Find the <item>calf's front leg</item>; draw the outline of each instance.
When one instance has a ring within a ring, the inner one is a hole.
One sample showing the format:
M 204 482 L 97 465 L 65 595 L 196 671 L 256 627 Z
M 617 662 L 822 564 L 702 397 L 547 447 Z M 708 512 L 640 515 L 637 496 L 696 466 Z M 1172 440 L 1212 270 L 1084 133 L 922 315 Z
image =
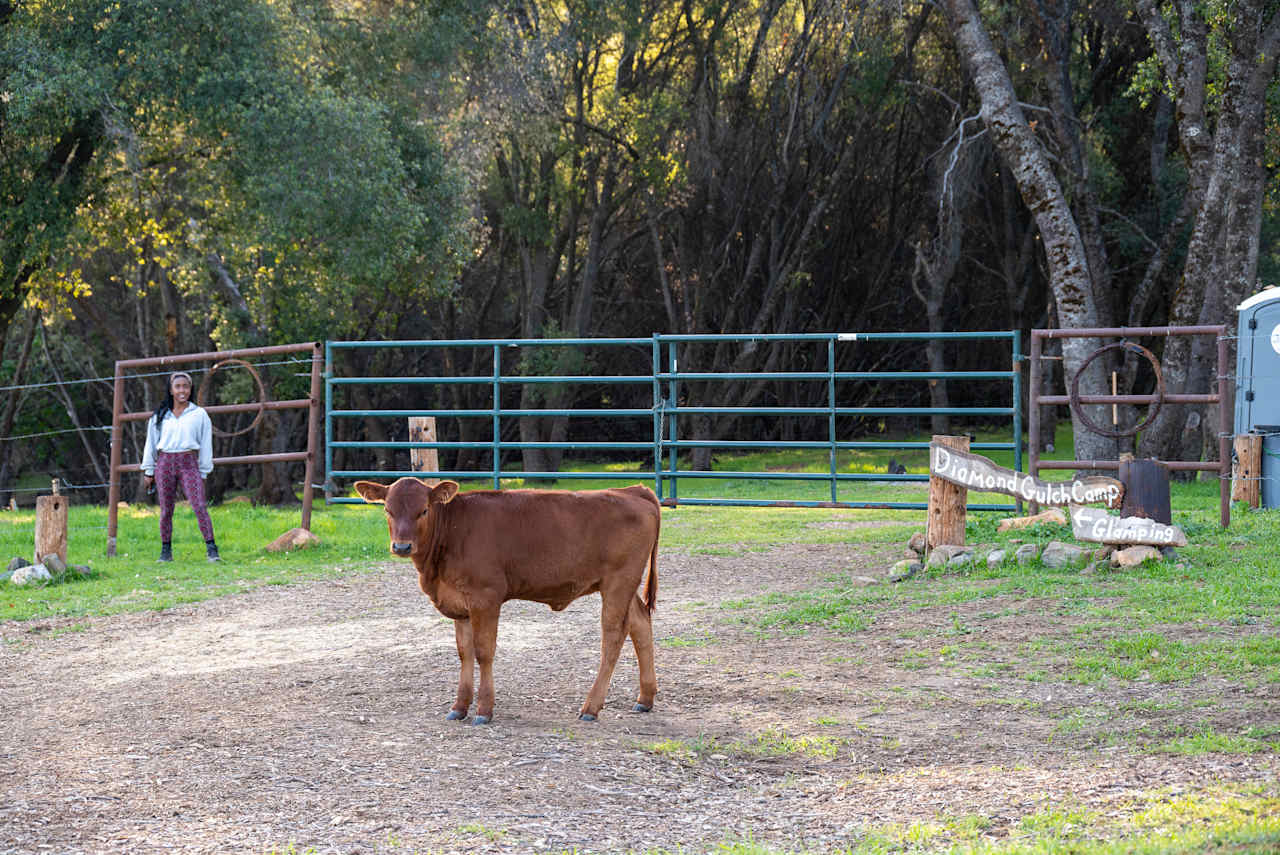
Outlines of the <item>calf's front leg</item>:
M 472 700 L 475 658 L 472 627 L 468 619 L 455 620 L 455 640 L 460 663 L 460 674 L 455 702 L 447 716 L 447 720 L 460 720 L 466 718 Z
M 493 674 L 493 661 L 495 653 L 499 612 L 500 608 L 471 611 L 472 636 L 475 659 L 479 667 L 480 679 L 476 713 L 472 723 L 478 725 L 488 723 L 492 720 L 495 697 Z

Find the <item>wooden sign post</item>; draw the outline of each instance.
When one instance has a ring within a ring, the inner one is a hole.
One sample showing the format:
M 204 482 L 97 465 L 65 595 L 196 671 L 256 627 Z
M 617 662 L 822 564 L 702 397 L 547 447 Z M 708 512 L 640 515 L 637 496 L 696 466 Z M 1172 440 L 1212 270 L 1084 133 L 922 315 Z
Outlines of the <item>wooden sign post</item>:
M 67 498 L 59 495 L 58 481 L 54 479 L 52 486 L 52 496 L 37 496 L 34 535 L 34 548 L 33 563 L 41 563 L 45 556 L 56 553 L 65 565 L 67 558 L 67 539 L 68 507 Z
M 435 442 L 437 437 L 436 430 L 436 422 L 434 417 L 409 417 L 409 442 Z M 439 472 L 438 448 L 412 448 L 410 452 L 411 469 L 416 472 Z M 438 478 L 423 479 L 428 483 L 433 484 L 438 483 Z
M 965 541 L 965 531 L 967 496 L 967 487 L 943 477 L 931 477 L 927 517 L 926 538 L 927 548 L 931 550 L 939 545 L 963 545 Z M 952 449 L 959 453 L 968 454 L 969 440 L 967 436 L 933 435 L 931 449 L 931 476 L 934 474 L 933 463 L 936 449 L 945 453 L 945 449 Z

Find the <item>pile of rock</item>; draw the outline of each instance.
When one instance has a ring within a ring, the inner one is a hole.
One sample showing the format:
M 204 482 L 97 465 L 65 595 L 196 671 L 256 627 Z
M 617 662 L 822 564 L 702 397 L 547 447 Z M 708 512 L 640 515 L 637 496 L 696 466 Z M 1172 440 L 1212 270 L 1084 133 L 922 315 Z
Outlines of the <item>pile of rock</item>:
M 21 557 L 12 558 L 5 571 L 0 572 L 0 581 L 7 581 L 12 584 L 22 586 L 60 581 L 69 573 L 77 575 L 89 575 L 91 571 L 90 567 L 79 565 L 67 565 L 58 554 L 52 553 L 43 557 L 40 563 L 34 564 Z
M 1113 546 L 1089 547 L 1053 541 L 1042 547 L 1037 544 L 1012 541 L 1009 547 L 992 549 L 961 545 L 940 545 L 928 551 L 925 535 L 917 531 L 907 543 L 907 557 L 894 563 L 888 570 L 886 581 L 897 582 L 907 579 L 926 568 L 961 570 L 981 564 L 993 569 L 1009 561 L 1024 566 L 1038 560 L 1046 567 L 1053 569 L 1078 569 L 1087 574 L 1106 572 L 1111 569 L 1137 566 L 1149 560 L 1163 560 L 1177 558 L 1174 549 L 1141 545 L 1118 548 Z

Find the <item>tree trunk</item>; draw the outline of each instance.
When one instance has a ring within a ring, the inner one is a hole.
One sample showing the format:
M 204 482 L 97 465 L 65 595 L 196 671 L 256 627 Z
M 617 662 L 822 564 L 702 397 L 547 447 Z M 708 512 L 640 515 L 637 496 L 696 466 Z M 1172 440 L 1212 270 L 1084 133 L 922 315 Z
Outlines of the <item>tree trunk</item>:
M 1218 33 L 1213 33 L 1230 51 L 1220 108 L 1212 124 L 1207 115 L 1210 29 L 1202 7 L 1187 3 L 1175 5 L 1176 32 L 1158 0 L 1138 0 L 1141 17 L 1173 92 L 1180 144 L 1189 166 L 1188 200 L 1196 213 L 1181 282 L 1170 307 L 1171 325 L 1229 323 L 1228 313 L 1255 286 L 1261 204 L 1266 176 L 1261 162 L 1267 89 L 1275 75 L 1280 42 L 1280 12 L 1270 12 L 1261 0 L 1245 0 L 1232 6 Z M 1165 460 L 1212 458 L 1218 445 L 1204 429 L 1209 414 L 1204 406 L 1165 407 L 1140 438 L 1141 455 Z M 1216 360 L 1211 341 L 1173 336 L 1166 345 L 1161 361 L 1168 393 L 1207 392 Z
M 1066 329 L 1098 326 L 1098 316 L 1088 264 L 1088 254 L 1074 217 L 1046 154 L 1024 116 L 1010 78 L 983 25 L 973 0 L 945 0 L 958 50 L 981 99 L 981 115 L 1003 160 L 1013 172 L 1021 197 L 1034 216 L 1041 236 L 1061 325 Z M 1116 457 L 1115 441 L 1090 432 L 1074 417 L 1076 459 L 1107 459 Z M 1064 372 L 1072 379 L 1096 345 L 1092 339 L 1070 338 L 1063 340 Z M 1103 394 L 1107 389 L 1103 367 L 1095 361 L 1080 382 L 1081 394 Z M 1100 424 L 1101 407 L 1093 407 L 1089 415 Z

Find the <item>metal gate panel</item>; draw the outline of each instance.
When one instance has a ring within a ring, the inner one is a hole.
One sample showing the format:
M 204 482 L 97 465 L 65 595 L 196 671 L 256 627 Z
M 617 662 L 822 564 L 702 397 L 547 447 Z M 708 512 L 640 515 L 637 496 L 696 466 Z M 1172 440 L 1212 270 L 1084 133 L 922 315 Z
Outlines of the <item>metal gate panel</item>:
M 973 443 L 973 450 L 1012 450 L 1018 471 L 1022 466 L 1019 354 L 1020 337 L 1017 331 L 944 333 L 850 333 L 742 335 L 654 335 L 648 338 L 434 340 L 365 342 L 337 341 L 326 342 L 326 484 L 334 478 L 389 478 L 411 476 L 489 480 L 496 490 L 504 478 L 561 480 L 588 479 L 636 480 L 636 471 L 536 472 L 501 467 L 502 451 L 535 448 L 587 451 L 639 451 L 653 455 L 652 485 L 663 504 L 924 509 L 927 503 L 839 501 L 838 488 L 842 483 L 865 481 L 928 481 L 927 475 L 838 472 L 836 460 L 838 451 L 858 449 L 928 449 L 928 441 L 839 440 L 836 419 L 843 416 L 928 416 L 940 413 L 957 416 L 1010 418 L 1012 442 Z M 1009 370 L 982 371 L 836 371 L 837 349 L 871 341 L 920 341 L 935 339 L 1008 341 L 1011 355 Z M 334 371 L 334 353 L 345 348 L 487 348 L 492 354 L 492 372 L 486 376 L 338 377 Z M 939 380 L 992 381 L 1009 383 L 1008 403 L 984 407 L 843 407 L 838 404 L 837 384 L 852 381 L 930 382 Z M 705 372 L 680 369 L 678 355 L 682 345 L 738 343 L 794 342 L 814 344 L 825 352 L 826 371 Z M 354 418 L 404 418 L 424 416 L 487 419 L 491 424 L 490 437 L 485 441 L 378 442 L 333 440 L 334 420 Z M 513 372 L 514 361 L 503 354 L 548 347 L 643 347 L 650 354 L 642 373 L 619 375 L 529 375 Z M 357 384 L 408 386 L 470 384 L 490 387 L 488 408 L 346 409 L 334 407 L 336 389 Z M 737 382 L 762 380 L 826 384 L 826 406 L 703 406 L 681 403 L 681 384 L 700 382 Z M 647 385 L 651 390 L 647 408 L 526 408 L 503 406 L 502 389 L 532 384 L 567 384 Z M 333 449 L 489 449 L 493 465 L 489 470 L 440 470 L 432 472 L 333 468 Z M 642 440 L 549 442 L 513 441 L 502 437 L 503 420 L 531 417 L 642 419 L 649 423 L 649 435 Z M 798 449 L 827 450 L 829 467 L 827 472 L 733 472 L 680 469 L 678 452 L 707 447 L 728 450 Z M 690 417 L 727 415 L 772 417 L 807 416 L 826 422 L 825 437 L 799 440 L 698 439 L 686 436 L 683 429 Z M 829 483 L 829 501 L 756 500 L 678 496 L 680 479 L 745 479 L 778 481 L 820 481 Z M 970 505 L 971 510 L 1013 510 L 1016 505 Z M 328 502 L 361 503 L 361 499 L 329 496 Z

